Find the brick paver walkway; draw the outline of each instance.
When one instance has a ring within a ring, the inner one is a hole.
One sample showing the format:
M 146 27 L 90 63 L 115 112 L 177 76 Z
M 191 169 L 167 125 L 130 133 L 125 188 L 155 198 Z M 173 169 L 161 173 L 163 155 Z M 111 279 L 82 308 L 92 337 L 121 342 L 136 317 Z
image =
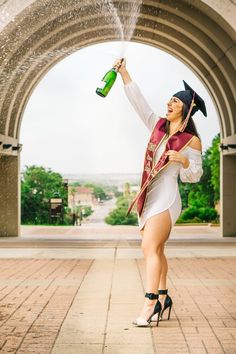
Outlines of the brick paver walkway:
M 116 259 L 112 260 L 74 259 L 0 259 L 0 353 L 51 353 L 55 354 L 86 353 L 124 354 L 133 353 L 147 354 L 158 353 L 213 353 L 236 353 L 236 257 L 195 258 L 170 258 L 168 286 L 173 303 L 170 321 L 162 320 L 158 327 L 146 328 L 136 328 L 130 323 L 138 314 L 143 303 L 145 276 L 143 259 Z

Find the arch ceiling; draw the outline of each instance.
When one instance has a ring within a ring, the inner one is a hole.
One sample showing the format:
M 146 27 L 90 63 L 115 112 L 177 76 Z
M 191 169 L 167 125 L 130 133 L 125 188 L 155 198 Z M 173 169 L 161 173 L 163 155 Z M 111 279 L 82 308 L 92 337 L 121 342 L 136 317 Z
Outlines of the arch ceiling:
M 98 4 L 106 1 L 91 1 L 63 0 L 57 1 L 53 0 L 17 0 L 17 6 L 12 6 L 12 0 L 0 0 L 0 13 L 5 14 L 0 27 L 0 66 L 1 70 L 0 81 L 1 94 L 0 99 L 0 136 L 18 141 L 22 116 L 27 102 L 35 86 L 53 65 L 68 55 L 79 49 L 92 44 L 108 41 L 120 40 L 116 22 L 110 22 L 111 13 L 105 5 L 102 9 Z M 222 138 L 236 137 L 236 115 L 235 111 L 236 85 L 236 77 L 235 73 L 236 65 L 236 6 L 234 1 L 210 1 L 165 0 L 159 1 L 143 0 L 136 28 L 131 40 L 157 47 L 175 56 L 192 69 L 208 89 L 217 107 L 221 129 Z M 130 1 L 114 0 L 114 4 L 118 11 L 122 22 L 130 15 Z

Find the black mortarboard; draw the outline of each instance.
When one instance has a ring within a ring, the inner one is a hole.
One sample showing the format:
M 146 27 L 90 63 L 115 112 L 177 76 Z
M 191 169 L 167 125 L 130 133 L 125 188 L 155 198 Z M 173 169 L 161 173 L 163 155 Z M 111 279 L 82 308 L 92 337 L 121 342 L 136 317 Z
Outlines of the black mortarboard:
M 173 95 L 173 96 L 178 98 L 187 105 L 188 110 L 189 110 L 192 100 L 194 97 L 194 102 L 195 104 L 192 109 L 191 112 L 191 116 L 193 115 L 199 110 L 205 115 L 203 116 L 207 116 L 207 113 L 204 100 L 183 80 L 185 90 L 177 92 L 177 93 Z

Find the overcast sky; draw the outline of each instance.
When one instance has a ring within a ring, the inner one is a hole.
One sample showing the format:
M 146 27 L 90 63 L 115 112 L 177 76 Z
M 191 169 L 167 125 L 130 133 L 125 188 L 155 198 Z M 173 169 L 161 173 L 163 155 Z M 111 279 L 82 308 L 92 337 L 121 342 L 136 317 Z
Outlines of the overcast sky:
M 96 95 L 95 91 L 104 74 L 111 68 L 116 58 L 120 56 L 121 48 L 120 41 L 95 45 L 82 49 L 69 56 L 53 67 L 41 81 L 35 89 L 27 105 L 22 121 L 20 141 L 23 145 L 21 160 L 21 169 L 26 165 L 41 165 L 61 173 L 89 174 L 98 173 L 138 173 L 142 171 L 145 149 L 149 136 L 148 130 L 132 108 L 124 92 L 122 80 L 120 75 L 106 98 Z M 157 48 L 137 43 L 129 42 L 126 47 L 125 55 L 127 62 L 127 66 L 132 78 L 139 86 L 154 112 L 164 117 L 166 113 L 166 104 L 170 97 L 176 92 L 183 89 L 183 78 L 205 101 L 208 114 L 207 118 L 198 112 L 194 116 L 195 123 L 202 139 L 203 151 L 211 145 L 211 141 L 219 131 L 218 117 L 212 100 L 203 84 L 189 68 L 175 58 Z

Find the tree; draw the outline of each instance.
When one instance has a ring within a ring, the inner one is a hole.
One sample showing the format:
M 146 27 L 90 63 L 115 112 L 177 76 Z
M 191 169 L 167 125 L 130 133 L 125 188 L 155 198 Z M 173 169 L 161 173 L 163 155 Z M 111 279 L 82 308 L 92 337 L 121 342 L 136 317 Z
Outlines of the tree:
M 136 225 L 138 224 L 137 220 L 137 216 L 133 213 L 130 213 L 127 217 L 127 209 L 125 208 L 117 208 L 113 210 L 112 210 L 109 214 L 105 219 L 106 223 L 113 225 Z
M 217 218 L 217 213 L 214 208 L 215 208 L 215 203 L 219 200 L 220 196 L 219 189 L 220 188 L 219 183 L 220 166 L 219 162 L 220 158 L 219 148 L 218 148 L 220 141 L 220 136 L 219 134 L 213 138 L 212 144 L 205 152 L 203 155 L 203 170 L 204 172 L 199 182 L 194 184 L 190 183 L 183 183 L 179 179 L 180 192 L 182 201 L 182 205 L 184 210 L 180 216 L 179 220 L 189 220 L 193 219 L 203 221 L 208 221 L 213 220 Z
M 123 196 L 118 197 L 117 200 L 116 204 L 116 208 L 111 211 L 105 219 L 105 222 L 112 225 L 138 225 L 138 219 L 136 213 L 131 212 L 127 217 L 127 211 L 131 201 L 134 195 L 130 195 L 128 198 Z
M 74 187 L 82 186 L 80 185 L 82 184 L 78 181 L 74 181 L 76 182 L 72 182 L 70 185 Z
M 124 192 L 123 193 L 124 197 L 129 197 L 130 193 L 131 193 L 130 190 L 130 183 L 126 182 L 124 185 Z
M 50 169 L 47 169 L 41 166 L 34 166 L 26 166 L 26 169 L 23 173 L 21 184 L 21 201 L 22 219 L 22 223 L 44 224 L 50 222 L 49 217 L 49 199 L 58 196 L 63 199 L 64 209 L 67 205 L 67 191 L 64 187 L 63 180 L 62 176 L 58 173 L 54 172 Z
M 92 188 L 95 196 L 96 198 L 97 199 L 102 200 L 106 200 L 107 198 L 107 196 L 103 188 L 97 185 L 95 185 L 91 183 L 88 183 L 84 185 L 85 187 Z
M 209 156 L 211 172 L 211 183 L 213 187 L 214 191 L 214 201 L 215 203 L 219 201 L 220 197 L 220 154 L 219 150 L 220 138 L 220 134 L 218 134 L 213 140 L 212 145 L 210 149 L 210 156 Z

